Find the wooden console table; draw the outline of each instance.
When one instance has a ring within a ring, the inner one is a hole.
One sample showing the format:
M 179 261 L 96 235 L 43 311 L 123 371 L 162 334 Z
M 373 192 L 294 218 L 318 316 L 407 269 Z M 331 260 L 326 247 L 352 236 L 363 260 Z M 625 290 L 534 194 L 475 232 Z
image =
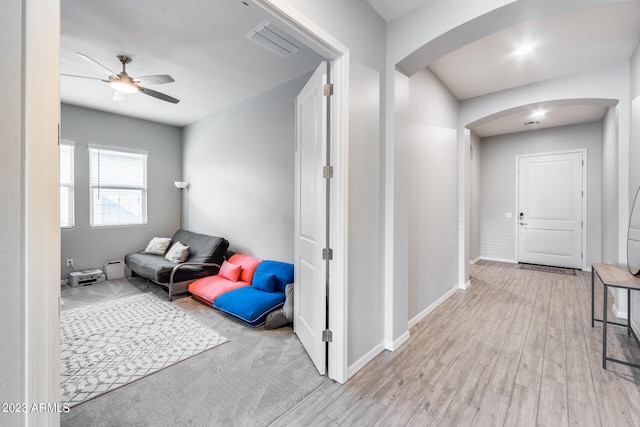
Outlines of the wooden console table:
M 607 357 L 607 324 L 613 324 L 627 328 L 627 333 L 635 338 L 637 344 L 640 346 L 640 341 L 631 327 L 631 290 L 640 290 L 640 279 L 630 274 L 626 267 L 618 265 L 609 264 L 593 263 L 592 266 L 591 302 L 592 326 L 593 328 L 596 321 L 603 323 L 603 340 L 602 361 L 603 367 L 605 370 L 607 361 L 623 364 L 633 367 L 640 368 L 640 364 L 636 364 L 626 361 Z M 608 294 L 609 288 L 618 288 L 627 290 L 627 324 L 607 321 Z M 603 285 L 603 319 L 595 319 L 594 295 L 596 274 Z

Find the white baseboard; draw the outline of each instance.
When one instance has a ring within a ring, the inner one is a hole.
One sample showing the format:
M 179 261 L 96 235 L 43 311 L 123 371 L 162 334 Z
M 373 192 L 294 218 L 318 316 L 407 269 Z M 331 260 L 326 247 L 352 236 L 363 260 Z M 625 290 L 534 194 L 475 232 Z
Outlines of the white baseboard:
M 385 350 L 384 343 L 380 343 L 368 352 L 357 361 L 353 364 L 347 368 L 347 379 L 349 379 L 370 362 L 380 353 Z
M 421 312 L 413 318 L 409 320 L 409 325 L 408 323 L 409 328 L 414 326 L 423 319 L 431 312 L 441 304 L 454 293 L 460 289 L 458 285 L 450 290 L 437 300 L 426 308 Z
M 616 306 L 615 302 L 612 308 L 614 312 L 614 315 L 619 319 L 625 320 L 628 318 L 628 314 L 626 310 L 626 309 L 623 311 L 618 309 L 617 304 Z
M 475 258 L 477 259 L 471 260 L 469 262 L 470 266 L 471 265 L 475 264 L 481 260 L 483 259 L 480 257 Z
M 401 336 L 397 338 L 393 341 L 385 341 L 384 346 L 385 344 L 385 349 L 386 349 L 390 351 L 394 351 L 401 347 L 410 337 L 410 333 L 407 329 Z
M 639 330 L 640 332 L 640 330 L 638 326 L 632 318 L 630 323 L 631 325 L 632 330 L 635 332 L 636 336 L 640 336 Z
M 457 287 L 462 290 L 465 290 L 469 288 L 471 284 L 470 280 L 469 279 L 466 283 L 462 284 L 461 284 Z
M 506 259 L 490 257 L 485 257 L 483 256 L 478 259 L 480 260 L 493 261 L 500 262 L 516 264 L 518 263 L 516 260 L 512 259 Z

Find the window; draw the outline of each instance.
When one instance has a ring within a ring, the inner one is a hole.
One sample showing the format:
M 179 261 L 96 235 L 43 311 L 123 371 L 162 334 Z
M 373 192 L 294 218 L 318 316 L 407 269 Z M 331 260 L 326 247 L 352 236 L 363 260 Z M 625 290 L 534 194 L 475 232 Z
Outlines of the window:
M 61 141 L 60 150 L 60 228 L 70 228 L 74 227 L 74 142 Z
M 108 148 L 89 147 L 90 163 L 90 189 L 91 193 L 90 226 L 131 225 L 146 224 L 147 179 L 146 175 L 147 153 L 117 150 Z

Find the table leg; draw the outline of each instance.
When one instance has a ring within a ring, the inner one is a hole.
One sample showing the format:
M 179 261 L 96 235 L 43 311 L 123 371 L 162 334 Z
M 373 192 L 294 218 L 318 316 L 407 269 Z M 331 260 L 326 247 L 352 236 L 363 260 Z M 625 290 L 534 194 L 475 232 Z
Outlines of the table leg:
M 627 289 L 627 331 L 628 335 L 631 335 L 631 299 L 630 295 L 631 289 Z
M 603 342 L 602 359 L 603 369 L 606 369 L 606 352 L 607 330 L 607 318 L 608 296 L 608 287 L 603 284 L 603 294 L 604 292 L 603 299 Z
M 592 266 L 591 277 L 591 304 L 591 319 L 592 329 L 594 326 L 594 322 L 595 324 L 594 317 L 595 319 L 594 310 L 594 270 L 595 270 Z

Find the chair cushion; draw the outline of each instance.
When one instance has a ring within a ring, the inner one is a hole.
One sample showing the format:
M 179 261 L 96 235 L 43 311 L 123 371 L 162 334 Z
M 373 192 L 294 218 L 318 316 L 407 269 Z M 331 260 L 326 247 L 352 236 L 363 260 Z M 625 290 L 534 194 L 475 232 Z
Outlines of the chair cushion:
M 274 273 L 260 272 L 256 272 L 253 279 L 252 286 L 256 289 L 266 292 L 275 292 L 277 283 L 276 275 Z
M 164 257 L 168 260 L 175 263 L 182 263 L 186 261 L 189 256 L 190 250 L 189 246 L 183 245 L 180 241 L 176 241 L 169 249 Z
M 152 254 L 162 256 L 164 256 L 171 242 L 171 238 L 158 237 L 154 237 L 149 243 L 144 251 L 144 253 Z
M 231 264 L 235 264 L 241 266 L 241 270 L 239 280 L 235 282 L 219 275 L 202 278 L 191 283 L 188 289 L 194 297 L 206 303 L 211 304 L 221 295 L 227 292 L 250 285 L 257 267 L 263 260 L 249 255 L 241 254 L 235 254 L 228 259 Z
M 242 267 L 239 265 L 231 263 L 227 261 L 224 261 L 219 271 L 218 275 L 234 282 L 238 281 L 241 273 Z
M 250 284 L 246 282 L 240 281 L 233 282 L 216 274 L 215 276 L 204 277 L 193 282 L 189 285 L 188 290 L 194 297 L 208 304 L 212 305 L 218 297 L 226 293 L 243 287 L 248 287 Z
M 294 268 L 293 264 L 277 261 L 265 260 L 260 264 L 256 270 L 256 275 L 258 272 L 263 273 L 273 273 L 276 277 L 276 286 L 275 291 L 284 293 L 286 285 L 294 282 Z
M 214 306 L 220 310 L 236 317 L 246 322 L 252 326 L 259 326 L 263 324 L 269 312 L 279 308 L 285 303 L 285 292 L 265 292 L 250 286 L 237 289 L 219 296 L 214 302 Z
M 253 279 L 256 269 L 261 262 L 262 264 L 262 259 L 258 258 L 249 255 L 237 253 L 229 258 L 229 262 L 236 264 L 241 266 L 242 268 L 239 280 L 244 282 L 251 283 Z
M 195 233 L 181 229 L 176 232 L 172 238 L 172 242 L 180 241 L 182 244 L 190 247 L 190 254 L 187 262 L 212 263 L 222 264 L 229 243 L 225 238 Z

